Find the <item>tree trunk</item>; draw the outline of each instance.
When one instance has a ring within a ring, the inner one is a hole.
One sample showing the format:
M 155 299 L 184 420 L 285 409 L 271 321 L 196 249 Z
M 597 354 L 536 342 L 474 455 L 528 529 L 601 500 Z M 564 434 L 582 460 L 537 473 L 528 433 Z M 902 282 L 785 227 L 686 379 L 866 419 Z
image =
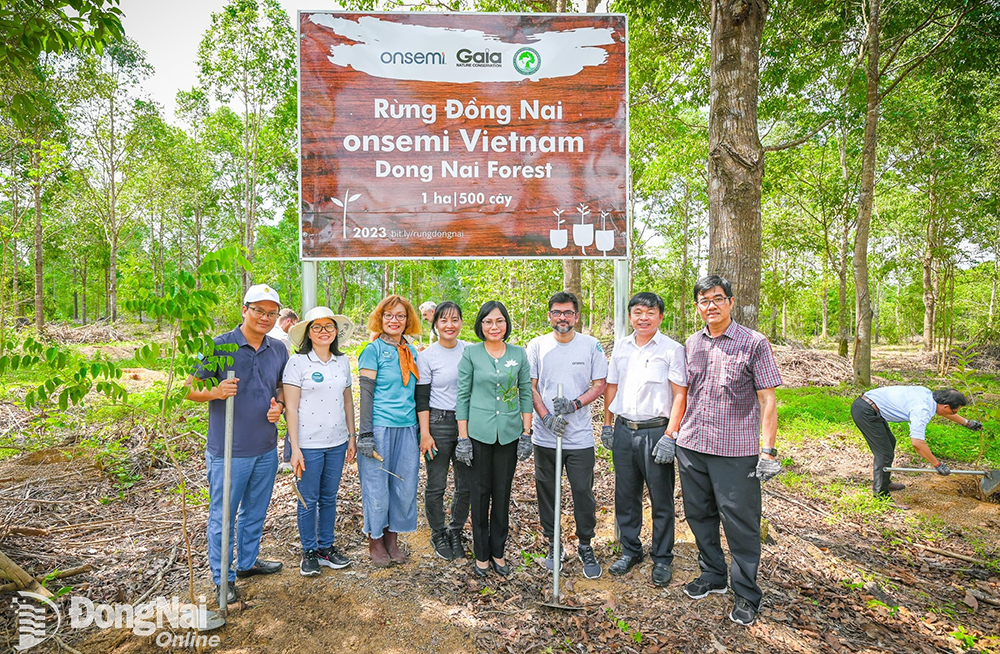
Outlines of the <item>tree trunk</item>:
M 36 329 L 40 334 L 44 326 L 44 287 L 43 272 L 44 274 L 42 217 L 41 202 L 41 181 L 37 179 L 33 186 L 34 198 L 34 227 L 33 231 L 34 243 L 34 301 L 35 323 Z M 37 159 L 39 155 L 35 152 L 32 156 L 35 168 L 41 166 Z
M 929 182 L 930 186 L 928 200 L 928 218 L 925 232 L 926 236 L 925 251 L 922 261 L 922 279 L 924 310 L 923 339 L 923 350 L 927 352 L 933 351 L 935 334 L 934 332 L 937 292 L 935 261 L 935 251 L 938 239 L 935 212 L 934 174 L 931 174 Z
M 991 292 L 987 324 L 990 329 L 993 327 L 995 318 L 996 311 L 998 284 L 1000 280 L 1000 245 L 994 250 L 994 266 L 993 277 L 991 285 Z
M 87 278 L 88 260 L 85 255 L 82 262 L 81 277 L 81 284 L 82 296 L 81 300 L 82 308 L 82 324 L 86 325 L 88 322 L 87 285 Z
M 853 367 L 854 371 L 854 382 L 863 386 L 871 386 L 871 333 L 872 315 L 868 271 L 868 244 L 874 196 L 877 131 L 879 112 L 879 101 L 878 88 L 880 72 L 879 65 L 880 0 L 870 0 L 870 13 L 866 38 L 867 61 L 866 72 L 867 87 L 866 98 L 866 113 L 857 225 L 854 248 L 855 283 L 857 314 Z
M 340 297 L 337 312 L 341 314 L 343 313 L 347 298 L 349 288 L 348 287 L 348 279 L 346 269 L 346 262 L 340 260 L 339 264 L 340 280 Z
M 677 333 L 686 334 L 688 329 L 686 321 L 686 311 L 688 304 L 687 273 L 689 266 L 688 250 L 690 235 L 690 185 L 685 182 L 685 194 L 683 214 L 681 268 L 679 296 L 680 297 L 679 314 L 680 328 Z
M 563 290 L 576 296 L 579 302 L 582 295 L 581 266 L 580 260 L 570 260 L 568 259 L 563 261 Z M 583 316 L 581 316 L 575 327 L 576 331 L 581 332 L 583 325 Z
M 722 275 L 732 283 L 736 299 L 732 316 L 737 322 L 753 329 L 757 329 L 761 270 L 761 188 L 764 160 L 757 125 L 760 43 L 768 8 L 767 0 L 746 0 L 739 2 L 711 0 L 711 49 L 708 183 L 710 232 L 709 273 Z

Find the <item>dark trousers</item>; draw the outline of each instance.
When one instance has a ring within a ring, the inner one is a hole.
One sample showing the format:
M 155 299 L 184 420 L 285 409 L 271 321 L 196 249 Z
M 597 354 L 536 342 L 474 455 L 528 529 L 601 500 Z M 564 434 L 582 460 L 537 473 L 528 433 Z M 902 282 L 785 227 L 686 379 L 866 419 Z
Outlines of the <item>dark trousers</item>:
M 491 557 L 499 559 L 504 557 L 504 551 L 509 532 L 509 514 L 512 482 L 517 462 L 517 440 L 506 445 L 482 443 L 472 439 L 473 455 L 470 478 L 472 527 L 475 558 L 481 562 L 489 561 Z
M 674 464 L 658 464 L 653 461 L 652 450 L 665 432 L 665 426 L 648 429 L 631 430 L 620 418 L 616 420 L 612 452 L 615 471 L 615 511 L 623 553 L 638 557 L 643 551 L 640 539 L 643 516 L 643 489 L 648 487 L 652 509 L 652 545 L 649 556 L 657 563 L 671 564 L 673 560 L 673 550 L 675 535 L 674 486 Z
M 425 458 L 427 477 L 425 493 L 425 513 L 432 532 L 439 533 L 445 530 L 444 496 L 447 483 L 449 467 L 454 470 L 455 491 L 452 499 L 450 529 L 458 531 L 462 530 L 468 518 L 470 509 L 470 492 L 468 482 L 469 467 L 455 459 L 454 455 L 458 434 L 457 424 L 454 412 L 431 408 L 429 414 L 429 431 L 434 440 L 437 453 L 431 461 Z
M 724 529 L 731 556 L 730 578 L 734 593 L 750 601 L 757 608 L 762 594 L 756 582 L 761 552 L 760 532 L 761 510 L 761 485 L 754 473 L 759 456 L 725 457 L 706 454 L 678 447 L 677 459 L 687 522 L 695 538 L 699 553 L 699 563 L 702 578 L 713 584 L 726 584 L 726 563 L 721 544 L 720 523 Z
M 593 491 L 595 456 L 594 448 L 589 447 L 581 449 L 562 450 L 562 467 L 566 472 L 572 493 L 577 536 L 581 545 L 589 545 L 594 536 L 596 524 L 596 503 Z M 556 477 L 555 466 L 556 452 L 555 448 L 534 446 L 535 482 L 539 510 L 539 515 L 545 538 L 552 544 L 554 536 L 554 520 Z M 561 471 L 558 479 L 561 483 Z
M 888 486 L 890 482 L 891 473 L 883 471 L 883 467 L 891 467 L 893 463 L 896 439 L 891 431 L 887 422 L 874 408 L 860 397 L 853 402 L 851 409 L 851 415 L 855 424 L 861 432 L 874 456 L 873 469 L 873 491 L 876 496 L 889 497 Z

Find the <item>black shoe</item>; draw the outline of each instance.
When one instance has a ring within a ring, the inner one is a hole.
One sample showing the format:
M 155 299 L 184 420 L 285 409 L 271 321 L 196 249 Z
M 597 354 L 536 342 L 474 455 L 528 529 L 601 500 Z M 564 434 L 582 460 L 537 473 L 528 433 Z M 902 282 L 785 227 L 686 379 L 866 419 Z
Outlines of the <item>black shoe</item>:
M 460 529 L 449 529 L 447 535 L 449 544 L 452 551 L 452 560 L 458 559 L 462 559 L 466 557 L 466 552 L 462 542 L 461 533 L 462 533 Z
M 896 482 L 890 482 L 887 487 L 889 491 L 901 491 L 906 488 L 905 484 Z
M 495 560 L 491 559 L 490 561 L 490 565 L 495 572 L 500 575 L 504 577 L 509 576 L 511 571 L 509 565 L 502 565 L 498 564 Z
M 351 560 L 344 556 L 334 545 L 327 548 L 321 548 L 317 550 L 317 556 L 319 565 L 335 569 L 341 569 L 351 565 Z
M 321 572 L 320 564 L 318 560 L 317 551 L 311 549 L 303 552 L 302 559 L 300 565 L 300 574 L 303 576 L 319 576 Z
M 544 567 L 551 572 L 554 568 L 554 548 L 550 545 L 548 549 L 548 552 L 543 562 Z M 561 572 L 563 569 L 563 562 L 565 558 L 565 549 L 561 547 L 560 550 L 560 558 L 559 567 Z
M 273 574 L 279 572 L 283 566 L 282 562 L 258 559 L 250 569 L 235 572 L 238 578 L 245 578 L 257 575 Z
M 654 563 L 652 570 L 652 583 L 657 586 L 662 587 L 667 586 L 672 579 L 672 565 L 664 563 Z
M 584 576 L 588 579 L 598 579 L 602 574 L 602 568 L 596 558 L 593 548 L 589 545 L 580 545 L 578 548 L 578 555 L 583 565 Z
M 615 563 L 610 566 L 609 571 L 612 575 L 621 576 L 627 574 L 631 569 L 641 562 L 643 558 L 642 554 L 635 556 L 627 554 L 623 554 Z
M 432 534 L 430 541 L 435 554 L 444 559 L 449 561 L 455 559 L 453 550 L 447 534 L 444 530 Z
M 238 600 L 238 593 L 234 581 L 230 581 L 228 584 L 227 601 L 227 605 L 235 604 Z M 221 585 L 215 585 L 215 595 L 220 608 L 222 604 L 221 599 Z
M 689 597 L 693 599 L 701 599 L 706 597 L 710 594 L 725 594 L 727 589 L 725 584 L 720 585 L 710 583 L 700 577 L 687 584 L 682 591 Z
M 749 600 L 737 595 L 735 599 L 734 607 L 730 613 L 728 618 L 733 622 L 745 626 L 749 626 L 756 620 L 757 610 Z
M 474 562 L 473 567 L 475 574 L 479 577 L 484 578 L 489 576 L 490 565 L 485 568 L 481 568 L 477 563 L 478 562 Z

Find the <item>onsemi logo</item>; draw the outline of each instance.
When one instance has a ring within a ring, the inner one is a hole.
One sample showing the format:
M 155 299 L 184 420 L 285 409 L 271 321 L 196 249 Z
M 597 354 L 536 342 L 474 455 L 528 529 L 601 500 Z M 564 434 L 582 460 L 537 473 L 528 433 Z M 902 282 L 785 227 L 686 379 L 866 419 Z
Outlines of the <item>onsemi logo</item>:
M 539 70 L 541 61 L 539 53 L 535 50 L 531 48 L 526 47 L 518 50 L 515 54 L 513 60 L 513 65 L 518 72 L 524 75 L 529 75 L 533 74 Z
M 57 605 L 50 599 L 35 593 L 21 590 L 17 592 L 23 599 L 13 598 L 12 603 L 17 615 L 18 629 L 18 642 L 13 648 L 18 651 L 23 651 L 41 643 L 55 635 L 61 626 L 62 618 Z M 46 631 L 46 614 L 50 610 L 56 617 L 55 627 L 50 631 Z
M 446 63 L 445 54 L 442 52 L 381 52 L 380 59 L 383 64 L 401 64 L 406 65 L 410 64 L 423 65 L 442 65 Z
M 461 49 L 456 54 L 456 58 L 458 62 L 457 67 L 502 67 L 502 52 L 492 52 L 488 49 L 480 52 L 474 52 L 468 49 Z

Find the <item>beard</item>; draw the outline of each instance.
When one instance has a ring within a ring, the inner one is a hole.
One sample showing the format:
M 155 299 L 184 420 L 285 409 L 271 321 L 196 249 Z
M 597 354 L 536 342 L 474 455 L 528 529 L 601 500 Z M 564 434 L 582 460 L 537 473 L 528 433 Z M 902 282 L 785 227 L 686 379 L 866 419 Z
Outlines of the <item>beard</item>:
M 561 322 L 556 324 L 553 328 L 557 333 L 563 334 L 568 333 L 573 330 L 573 326 L 567 323 Z

